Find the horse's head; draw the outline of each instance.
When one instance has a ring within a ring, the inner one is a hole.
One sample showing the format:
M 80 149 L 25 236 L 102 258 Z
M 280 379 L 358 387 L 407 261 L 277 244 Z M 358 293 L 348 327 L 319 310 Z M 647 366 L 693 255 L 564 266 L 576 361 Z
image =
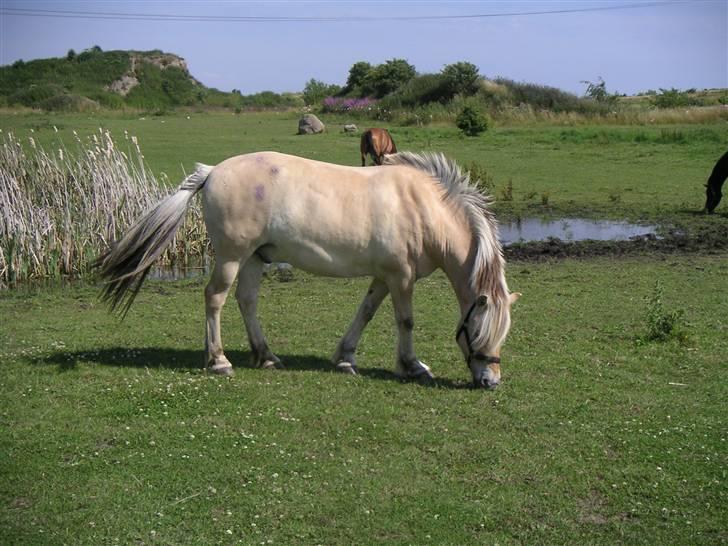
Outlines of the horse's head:
M 491 300 L 486 295 L 480 295 L 464 313 L 456 335 L 456 339 L 464 355 L 472 375 L 474 386 L 479 388 L 495 389 L 500 383 L 501 378 L 500 361 L 500 350 L 510 328 L 510 307 L 520 297 L 520 293 L 514 292 L 499 301 Z

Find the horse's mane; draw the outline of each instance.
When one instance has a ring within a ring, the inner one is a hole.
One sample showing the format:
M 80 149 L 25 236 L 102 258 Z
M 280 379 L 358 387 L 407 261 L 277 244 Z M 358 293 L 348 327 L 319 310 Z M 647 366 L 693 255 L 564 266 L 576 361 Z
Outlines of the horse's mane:
M 484 315 L 475 342 L 480 343 L 485 342 L 487 337 L 491 343 L 499 345 L 506 334 L 510 325 L 509 313 L 504 313 L 508 308 L 508 290 L 505 278 L 505 263 L 498 235 L 498 228 L 496 219 L 489 207 L 492 202 L 491 196 L 482 193 L 470 179 L 469 173 L 463 171 L 455 161 L 448 159 L 443 153 L 422 153 L 403 152 L 385 157 L 384 165 L 408 165 L 427 173 L 445 190 L 444 199 L 453 203 L 463 211 L 469 222 L 476 244 L 474 262 L 470 279 L 471 287 L 476 294 L 486 294 L 489 299 L 488 311 Z

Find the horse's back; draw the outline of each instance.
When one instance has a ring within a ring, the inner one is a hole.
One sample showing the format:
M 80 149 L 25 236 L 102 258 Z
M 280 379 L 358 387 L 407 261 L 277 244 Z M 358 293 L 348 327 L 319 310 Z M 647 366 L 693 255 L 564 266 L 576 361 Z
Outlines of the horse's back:
M 312 272 L 335 275 L 371 275 L 373 267 L 399 267 L 399 262 L 414 252 L 421 252 L 423 230 L 427 229 L 424 218 L 431 217 L 433 208 L 439 200 L 435 187 L 425 173 L 404 165 L 368 168 L 342 166 L 273 152 L 261 152 L 228 159 L 214 168 L 204 192 L 205 218 L 214 246 L 269 245 L 270 257 L 275 261 L 286 261 Z

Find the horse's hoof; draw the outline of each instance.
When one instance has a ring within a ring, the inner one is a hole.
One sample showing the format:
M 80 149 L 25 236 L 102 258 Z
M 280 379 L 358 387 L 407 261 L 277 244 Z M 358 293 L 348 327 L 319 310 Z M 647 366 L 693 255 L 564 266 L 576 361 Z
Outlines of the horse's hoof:
M 234 372 L 232 365 L 226 363 L 224 364 L 219 364 L 207 367 L 207 372 L 213 374 L 228 377 L 233 376 Z
M 353 363 L 347 362 L 338 362 L 335 367 L 336 371 L 346 374 L 353 375 L 357 375 L 356 367 Z
M 284 367 L 281 363 L 281 362 L 277 360 L 268 359 L 261 363 L 259 367 L 262 369 L 283 369 Z
M 419 384 L 429 386 L 435 384 L 435 378 L 429 369 L 425 369 L 418 374 L 412 377 L 412 379 L 416 380 Z

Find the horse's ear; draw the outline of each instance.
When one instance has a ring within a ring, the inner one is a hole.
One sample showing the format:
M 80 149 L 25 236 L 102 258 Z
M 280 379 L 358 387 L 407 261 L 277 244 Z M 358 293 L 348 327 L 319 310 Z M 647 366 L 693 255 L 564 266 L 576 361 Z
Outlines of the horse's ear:
M 486 306 L 487 302 L 487 296 L 485 295 L 481 295 L 477 297 L 476 301 L 476 305 L 480 307 Z
M 509 301 L 511 305 L 517 301 L 522 295 L 522 294 L 518 292 L 514 292 L 509 294 Z

